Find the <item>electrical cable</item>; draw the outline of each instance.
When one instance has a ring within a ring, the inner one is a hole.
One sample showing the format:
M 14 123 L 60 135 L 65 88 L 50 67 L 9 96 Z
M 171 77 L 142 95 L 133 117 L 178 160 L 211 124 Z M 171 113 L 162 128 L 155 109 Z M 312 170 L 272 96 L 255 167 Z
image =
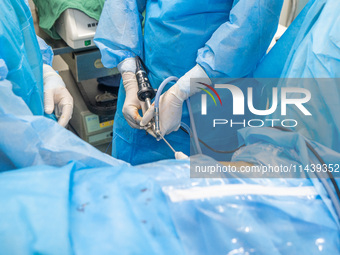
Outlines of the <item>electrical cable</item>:
M 307 147 L 314 155 L 323 166 L 325 168 L 329 178 L 330 178 L 339 199 L 340 201 L 340 190 L 335 180 L 333 175 L 329 170 L 326 164 L 321 157 L 311 145 L 309 142 L 305 141 Z M 281 127 L 276 126 L 272 128 L 275 128 L 282 131 L 293 132 L 292 130 L 282 127 Z
M 203 144 L 206 147 L 212 151 L 216 153 L 226 154 L 230 154 L 235 152 L 241 148 L 245 146 L 245 144 L 233 150 L 229 151 L 227 151 L 217 150 L 213 148 L 206 143 L 202 140 L 199 138 L 198 137 L 199 142 Z M 190 135 L 188 131 L 182 126 L 179 128 L 182 130 L 189 135 Z
M 326 178 L 319 176 L 320 173 L 316 172 L 315 173 L 322 184 L 326 190 L 326 191 L 330 197 L 330 199 L 332 202 L 338 217 L 339 217 L 340 220 L 340 203 L 335 194 L 334 191 L 329 184 L 326 179 Z
M 112 138 L 111 141 L 107 147 L 105 151 L 105 153 L 107 153 L 110 147 L 111 145 L 112 147 Z
M 310 143 L 306 142 L 306 144 L 309 149 L 315 156 L 324 167 L 327 171 L 328 176 L 330 179 L 333 185 L 337 195 L 340 201 L 340 190 L 337 184 L 333 175 L 329 170 L 326 164 L 320 156 L 311 145 Z
M 181 121 L 181 126 L 179 127 L 191 137 L 191 133 L 190 128 L 186 123 L 182 122 Z
M 334 190 L 332 190 L 327 182 L 318 176 L 324 187 L 329 195 L 339 219 L 340 219 L 340 190 L 338 184 L 337 184 L 333 175 L 329 170 L 326 164 L 319 154 L 317 152 L 308 141 L 305 140 L 306 145 L 307 147 L 314 155 L 325 169 L 331 182 L 333 186 Z M 281 127 L 276 126 L 272 128 L 275 128 L 279 130 L 289 132 L 293 132 L 292 130 L 282 127 Z

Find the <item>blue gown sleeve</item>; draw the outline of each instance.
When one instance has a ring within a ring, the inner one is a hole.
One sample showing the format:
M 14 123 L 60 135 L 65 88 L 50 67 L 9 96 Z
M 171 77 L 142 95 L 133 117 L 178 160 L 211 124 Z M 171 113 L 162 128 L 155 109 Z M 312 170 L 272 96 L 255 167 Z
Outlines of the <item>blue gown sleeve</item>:
M 52 66 L 52 63 L 54 55 L 52 48 L 48 45 L 47 45 L 45 41 L 38 36 L 37 37 L 37 41 L 38 39 L 39 46 L 43 59 L 43 63 L 48 65 Z
M 238 78 L 246 76 L 253 71 L 258 63 L 265 54 L 277 29 L 281 9 L 283 4 L 283 0 L 235 0 L 228 21 L 223 24 L 213 33 L 212 37 L 208 40 L 203 48 L 199 49 L 196 61 L 204 68 L 209 77 L 227 77 Z
M 103 65 L 108 68 L 116 67 L 120 62 L 129 57 L 143 56 L 143 46 L 142 23 L 143 18 L 142 15 L 146 5 L 146 0 L 107 0 L 104 5 L 104 6 L 94 40 L 95 43 L 101 52 Z
M 48 65 L 52 66 L 53 56 L 54 56 L 52 48 L 48 45 L 47 45 L 45 41 L 38 36 L 37 37 L 37 41 L 38 39 L 39 46 L 43 59 L 43 63 Z M 30 9 L 29 5 L 28 0 L 24 0 L 25 3 Z

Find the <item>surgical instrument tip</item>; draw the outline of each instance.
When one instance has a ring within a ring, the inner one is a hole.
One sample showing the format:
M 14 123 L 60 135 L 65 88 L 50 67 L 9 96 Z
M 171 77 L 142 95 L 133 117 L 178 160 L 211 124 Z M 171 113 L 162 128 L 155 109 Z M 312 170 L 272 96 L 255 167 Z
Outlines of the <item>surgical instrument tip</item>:
M 169 147 L 175 154 L 176 152 L 172 146 L 170 144 L 163 136 L 163 135 L 160 134 L 160 136 Z

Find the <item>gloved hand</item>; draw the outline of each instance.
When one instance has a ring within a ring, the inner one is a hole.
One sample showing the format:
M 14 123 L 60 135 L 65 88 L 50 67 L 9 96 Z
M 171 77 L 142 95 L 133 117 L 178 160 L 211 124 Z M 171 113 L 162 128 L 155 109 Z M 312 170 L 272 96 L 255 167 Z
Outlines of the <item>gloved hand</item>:
M 138 88 L 138 86 L 135 73 L 131 72 L 126 72 L 122 73 L 123 84 L 125 89 L 126 95 L 126 96 L 122 111 L 125 118 L 129 125 L 133 128 L 141 129 L 140 128 L 140 122 L 142 118 L 139 113 L 138 110 L 142 109 L 142 112 L 144 108 L 145 110 L 145 103 L 140 101 L 137 96 Z
M 181 121 L 182 111 L 182 106 L 184 101 L 187 97 L 186 93 L 180 90 L 178 81 L 176 84 L 172 86 L 169 90 L 160 97 L 159 106 L 159 111 L 160 129 L 163 136 L 168 134 L 179 129 Z M 140 126 L 144 126 L 148 124 L 154 116 L 154 105 L 147 111 L 144 115 L 141 121 Z
M 137 96 L 138 88 L 137 80 L 135 75 L 136 69 L 136 65 L 135 58 L 127 58 L 118 64 L 118 69 L 122 76 L 123 83 L 126 94 L 126 96 L 122 111 L 125 118 L 129 125 L 133 128 L 140 129 L 140 122 L 142 118 L 139 113 L 138 110 L 142 109 L 143 113 L 145 108 L 145 103 L 139 100 Z
M 160 131 L 163 136 L 168 134 L 179 129 L 181 121 L 182 113 L 183 102 L 190 96 L 201 90 L 198 89 L 204 86 L 197 84 L 190 88 L 190 79 L 195 78 L 202 78 L 202 82 L 211 83 L 208 76 L 202 68 L 198 65 L 197 65 L 179 79 L 169 90 L 160 97 L 159 105 L 159 109 Z M 151 121 L 154 116 L 154 105 L 152 105 L 144 115 L 140 123 L 141 126 L 144 126 Z
M 68 123 L 72 116 L 73 110 L 73 99 L 69 92 L 66 88 L 65 84 L 62 79 L 51 66 L 44 64 L 43 67 L 44 94 L 44 109 L 47 114 L 52 114 L 55 110 L 55 114 L 58 119 L 58 123 L 62 126 L 65 127 Z

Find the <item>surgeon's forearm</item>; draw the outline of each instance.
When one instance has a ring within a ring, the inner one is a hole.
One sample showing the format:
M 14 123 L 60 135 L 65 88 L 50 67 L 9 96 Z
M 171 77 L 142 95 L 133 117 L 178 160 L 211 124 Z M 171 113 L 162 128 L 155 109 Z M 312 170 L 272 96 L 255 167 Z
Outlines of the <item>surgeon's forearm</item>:
M 107 0 L 104 5 L 100 20 L 94 40 L 101 52 L 103 65 L 108 68 L 112 68 L 117 66 L 121 62 L 127 58 L 135 57 L 136 55 L 143 56 L 142 16 L 141 14 L 145 8 L 146 0 L 128 0 L 124 1 L 118 0 Z
M 262 1 L 236 0 L 234 4 L 229 16 L 229 20 L 220 26 L 213 34 L 210 40 L 198 52 L 197 59 L 197 63 L 201 65 L 210 77 L 228 77 L 239 78 L 245 76 L 254 70 L 257 64 L 264 55 L 276 31 L 283 2 L 283 0 L 266 0 Z

